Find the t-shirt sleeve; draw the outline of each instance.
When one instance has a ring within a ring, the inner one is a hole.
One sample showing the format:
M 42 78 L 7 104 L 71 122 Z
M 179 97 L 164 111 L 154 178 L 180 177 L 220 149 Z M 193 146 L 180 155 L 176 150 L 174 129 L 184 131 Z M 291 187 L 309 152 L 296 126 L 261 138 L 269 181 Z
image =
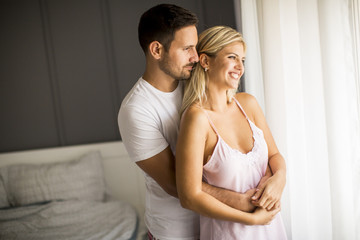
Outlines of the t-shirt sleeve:
M 147 159 L 154 156 L 162 151 L 169 145 L 161 132 L 159 120 L 156 119 L 156 115 L 152 113 L 150 109 L 146 108 L 145 104 L 140 107 L 138 106 L 126 105 L 121 107 L 118 116 L 118 121 L 120 133 L 123 142 L 131 159 L 136 162 Z

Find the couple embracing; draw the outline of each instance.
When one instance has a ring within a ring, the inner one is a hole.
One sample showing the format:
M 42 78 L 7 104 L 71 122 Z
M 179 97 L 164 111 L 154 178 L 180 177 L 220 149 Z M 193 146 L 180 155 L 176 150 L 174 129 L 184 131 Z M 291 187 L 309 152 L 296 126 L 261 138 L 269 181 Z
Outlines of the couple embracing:
M 246 45 L 241 34 L 232 28 L 224 26 L 217 26 L 207 29 L 198 36 L 196 27 L 198 20 L 195 14 L 179 6 L 168 4 L 161 4 L 147 10 L 141 17 L 138 28 L 138 37 L 146 59 L 146 68 L 144 73 L 124 99 L 119 111 L 118 120 L 121 136 L 130 157 L 144 172 L 146 187 L 146 201 L 145 222 L 148 229 L 148 238 L 166 240 L 205 239 L 287 239 L 280 213 L 280 201 L 286 180 L 286 171 L 285 162 L 276 145 L 261 109 L 254 97 L 246 93 L 236 93 L 240 79 L 244 72 Z

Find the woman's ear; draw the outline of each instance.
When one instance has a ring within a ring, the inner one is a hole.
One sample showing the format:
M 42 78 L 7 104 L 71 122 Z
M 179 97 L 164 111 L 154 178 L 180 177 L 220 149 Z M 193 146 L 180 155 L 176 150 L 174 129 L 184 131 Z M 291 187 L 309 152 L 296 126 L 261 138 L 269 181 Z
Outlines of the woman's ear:
M 154 41 L 149 44 L 149 53 L 156 59 L 160 59 L 162 54 L 163 48 L 163 47 L 161 43 L 157 41 Z
M 208 69 L 209 67 L 209 56 L 204 53 L 201 53 L 199 57 L 199 62 L 201 66 L 205 69 Z

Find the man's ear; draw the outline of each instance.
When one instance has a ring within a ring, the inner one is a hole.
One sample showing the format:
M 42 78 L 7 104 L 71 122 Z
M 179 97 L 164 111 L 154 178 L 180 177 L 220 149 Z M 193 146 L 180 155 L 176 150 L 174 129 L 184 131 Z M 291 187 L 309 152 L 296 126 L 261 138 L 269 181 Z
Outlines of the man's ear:
M 160 59 L 164 48 L 163 47 L 161 43 L 157 41 L 154 41 L 149 44 L 149 53 L 156 59 Z
M 201 66 L 205 69 L 206 67 L 208 70 L 209 66 L 209 56 L 204 53 L 201 53 L 199 57 L 199 62 Z

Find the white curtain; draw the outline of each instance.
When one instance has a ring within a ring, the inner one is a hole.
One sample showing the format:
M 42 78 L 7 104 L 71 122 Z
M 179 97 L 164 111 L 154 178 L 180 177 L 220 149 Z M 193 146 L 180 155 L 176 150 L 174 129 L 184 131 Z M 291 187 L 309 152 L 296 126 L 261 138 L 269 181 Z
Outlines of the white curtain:
M 266 117 L 278 146 L 287 163 L 287 182 L 282 201 L 282 213 L 289 239 L 360 239 L 360 197 L 357 185 L 360 181 L 360 167 L 359 80 L 357 56 L 360 47 L 356 45 L 356 28 L 352 8 L 359 1 L 341 0 L 234 0 L 235 9 L 239 16 L 238 20 L 242 27 L 243 34 L 248 47 L 246 65 L 246 91 L 256 96 L 266 113 Z

